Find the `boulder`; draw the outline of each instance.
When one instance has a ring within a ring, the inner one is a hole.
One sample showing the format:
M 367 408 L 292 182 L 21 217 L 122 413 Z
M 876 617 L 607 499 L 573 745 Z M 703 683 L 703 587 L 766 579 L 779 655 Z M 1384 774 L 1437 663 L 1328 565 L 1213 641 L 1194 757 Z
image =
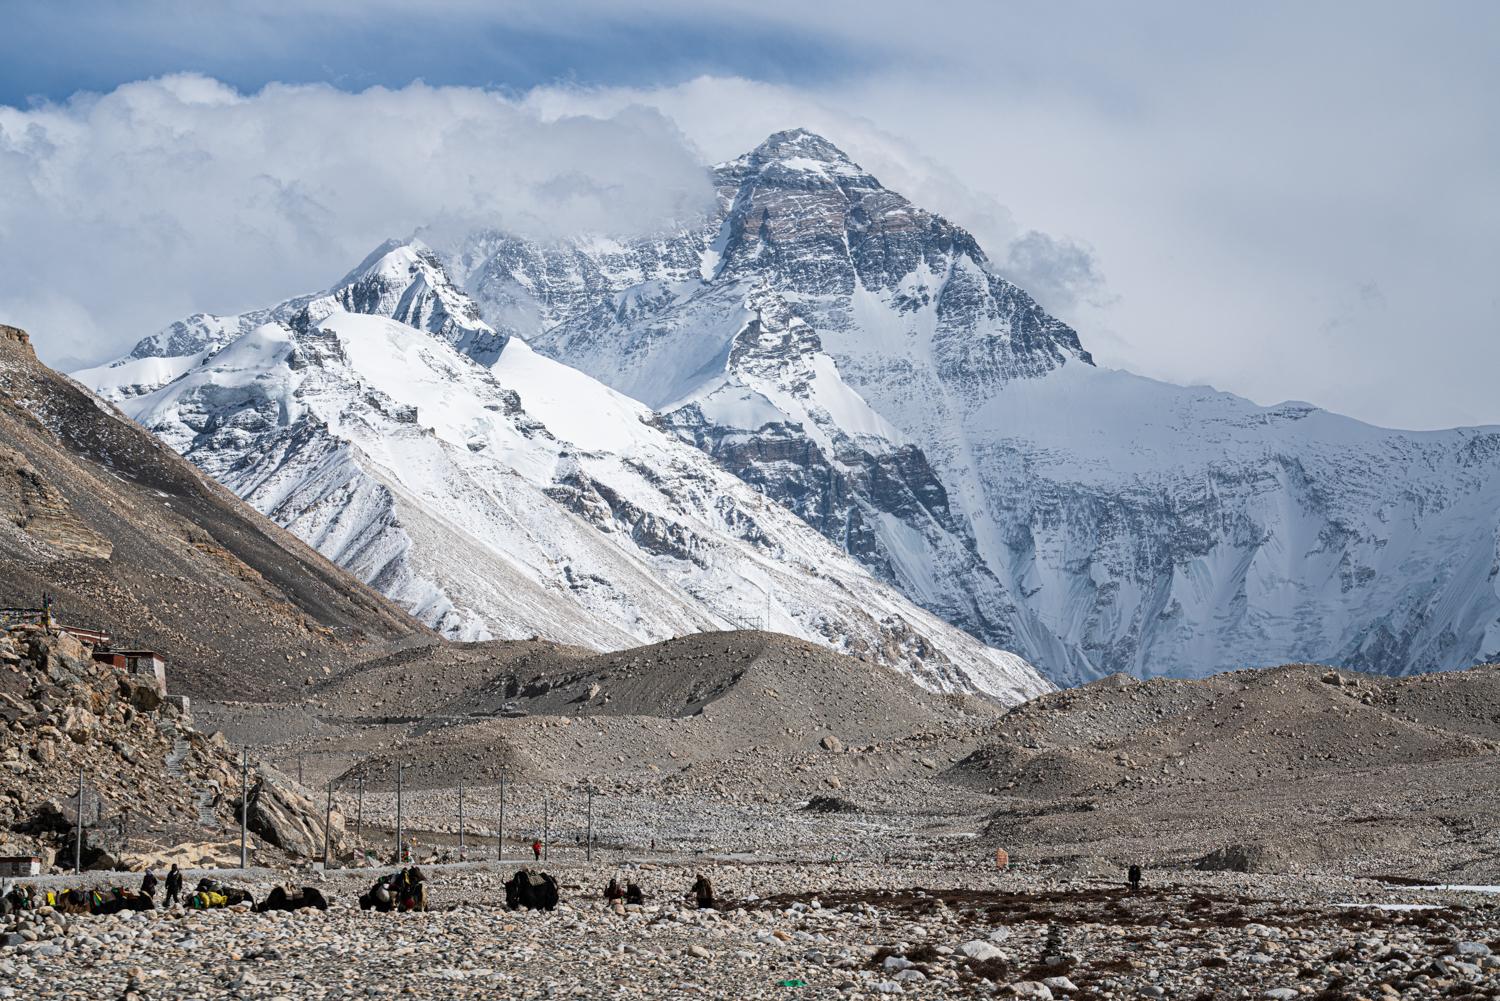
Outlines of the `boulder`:
M 165 693 L 158 681 L 151 674 L 126 674 L 120 676 L 120 686 L 121 692 L 134 708 L 148 712 L 155 711 L 161 707 Z
M 249 792 L 248 824 L 250 829 L 268 843 L 290 853 L 307 857 L 321 856 L 324 840 L 324 808 L 316 802 L 305 788 L 269 769 L 263 769 Z M 344 836 L 344 818 L 336 811 L 331 814 L 331 847 L 335 852 L 342 849 Z M 237 799 L 233 806 L 238 812 L 239 804 Z
M 838 738 L 832 735 L 825 735 L 820 741 L 821 748 L 836 753 L 844 752 L 844 746 Z

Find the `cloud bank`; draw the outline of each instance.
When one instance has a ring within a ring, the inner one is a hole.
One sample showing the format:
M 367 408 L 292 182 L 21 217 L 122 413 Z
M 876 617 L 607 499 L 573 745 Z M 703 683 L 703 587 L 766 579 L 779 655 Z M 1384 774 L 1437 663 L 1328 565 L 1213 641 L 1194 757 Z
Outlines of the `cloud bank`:
M 353 95 L 324 85 L 270 86 L 248 96 L 203 76 L 173 76 L 30 109 L 0 108 L 0 316 L 37 332 L 48 358 L 59 365 L 95 360 L 193 310 L 226 312 L 262 304 L 333 281 L 383 239 L 427 228 L 494 226 L 540 238 L 587 230 L 627 236 L 702 213 L 713 197 L 697 153 L 666 116 L 635 105 L 598 117 L 540 115 L 491 91 L 458 87 L 372 88 Z

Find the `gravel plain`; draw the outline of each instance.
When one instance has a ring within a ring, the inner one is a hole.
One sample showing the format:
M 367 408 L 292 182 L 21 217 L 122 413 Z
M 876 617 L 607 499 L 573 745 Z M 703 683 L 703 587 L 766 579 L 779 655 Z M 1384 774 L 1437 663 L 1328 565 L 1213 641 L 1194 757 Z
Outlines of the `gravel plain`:
M 151 912 L 112 916 L 26 915 L 0 953 L 0 997 L 77 999 L 298 998 L 822 998 L 875 996 L 1089 998 L 1342 998 L 1495 997 L 1500 990 L 1500 899 L 1490 894 L 1421 890 L 1344 877 L 1288 878 L 1150 871 L 1139 894 L 1120 883 L 1041 867 L 986 871 L 971 861 L 794 863 L 703 857 L 643 861 L 601 856 L 592 864 L 554 859 L 545 866 L 562 882 L 563 902 L 555 912 L 506 912 L 501 882 L 513 863 L 428 867 L 433 910 L 420 915 L 361 912 L 353 900 L 375 872 L 350 870 L 290 876 L 320 887 L 332 900 L 330 910 L 258 915 L 243 910 Z M 648 897 L 643 907 L 612 908 L 599 899 L 601 886 L 612 875 L 640 882 Z M 683 897 L 700 871 L 713 880 L 721 908 L 696 910 Z M 262 874 L 247 885 L 261 894 L 270 886 Z

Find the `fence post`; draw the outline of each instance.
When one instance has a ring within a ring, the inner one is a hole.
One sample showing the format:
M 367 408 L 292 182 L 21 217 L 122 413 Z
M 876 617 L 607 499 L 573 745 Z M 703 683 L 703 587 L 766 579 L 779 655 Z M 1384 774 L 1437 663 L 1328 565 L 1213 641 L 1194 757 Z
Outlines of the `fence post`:
M 362 844 L 362 825 L 363 803 L 365 784 L 365 777 L 362 769 L 359 778 L 357 809 L 356 832 L 356 842 Z
M 465 838 L 464 823 L 464 782 L 460 777 L 458 788 L 458 850 L 460 861 L 464 859 Z
M 75 840 L 75 857 L 74 868 L 75 874 L 81 872 L 81 863 L 83 836 L 83 830 L 85 821 L 84 808 L 84 789 L 85 775 L 84 770 L 80 769 L 78 780 L 77 805 L 77 828 Z
M 396 851 L 395 864 L 399 866 L 403 864 L 402 844 L 403 840 L 403 799 L 404 763 L 398 763 L 396 810 Z
M 328 871 L 330 858 L 331 824 L 331 798 L 334 779 L 330 778 L 327 785 L 325 812 L 325 825 L 323 855 L 323 865 L 325 873 Z
M 241 826 L 240 849 L 241 870 L 248 868 L 248 848 L 247 839 L 248 817 L 248 749 L 244 747 L 242 751 Z
M 503 843 L 506 797 L 506 786 L 507 770 L 503 766 L 500 771 L 500 798 L 499 815 L 497 827 L 497 860 L 503 861 Z
M 544 827 L 542 843 L 543 850 L 542 857 L 544 861 L 549 860 L 550 842 L 550 801 L 549 794 L 544 791 Z
M 593 828 L 593 809 L 594 791 L 591 785 L 587 792 L 588 799 L 587 810 L 586 858 L 586 862 L 592 862 Z

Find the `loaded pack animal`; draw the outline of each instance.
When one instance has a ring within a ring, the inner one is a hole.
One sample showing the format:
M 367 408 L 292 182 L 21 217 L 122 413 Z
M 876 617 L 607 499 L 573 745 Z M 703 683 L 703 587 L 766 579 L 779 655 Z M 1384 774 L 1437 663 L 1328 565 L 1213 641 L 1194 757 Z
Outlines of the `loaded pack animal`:
M 29 887 L 14 885 L 0 899 L 0 916 L 33 909 L 38 906 Z
M 108 915 L 128 910 L 133 911 L 155 910 L 155 906 L 150 898 L 137 892 L 116 887 L 102 889 L 76 888 L 60 892 L 53 896 L 53 905 L 60 913 L 73 914 Z
M 640 885 L 633 881 L 629 881 L 627 885 L 625 893 L 625 903 L 628 905 L 644 905 L 644 895 Z
M 554 910 L 559 900 L 558 883 L 554 876 L 527 868 L 521 868 L 505 885 L 506 909 Z
M 425 878 L 420 869 L 415 866 L 379 878 L 367 892 L 357 899 L 362 910 L 374 909 L 381 912 L 400 911 L 426 911 L 428 907 Z
M 278 886 L 271 890 L 264 900 L 251 909 L 257 913 L 272 911 L 291 911 L 307 908 L 314 908 L 327 911 L 328 901 L 316 887 L 305 886 L 297 888 Z
M 691 893 L 699 909 L 713 909 L 716 905 L 712 884 L 710 880 L 703 875 L 699 874 L 692 888 Z
M 232 886 L 205 876 L 198 884 L 195 892 L 188 897 L 186 903 L 190 909 L 210 909 L 233 906 L 247 902 L 254 905 L 253 895 L 243 888 Z
M 155 910 L 154 901 L 146 894 L 116 887 L 104 894 L 102 901 L 95 903 L 92 914 L 114 914 L 123 911 L 140 911 Z

